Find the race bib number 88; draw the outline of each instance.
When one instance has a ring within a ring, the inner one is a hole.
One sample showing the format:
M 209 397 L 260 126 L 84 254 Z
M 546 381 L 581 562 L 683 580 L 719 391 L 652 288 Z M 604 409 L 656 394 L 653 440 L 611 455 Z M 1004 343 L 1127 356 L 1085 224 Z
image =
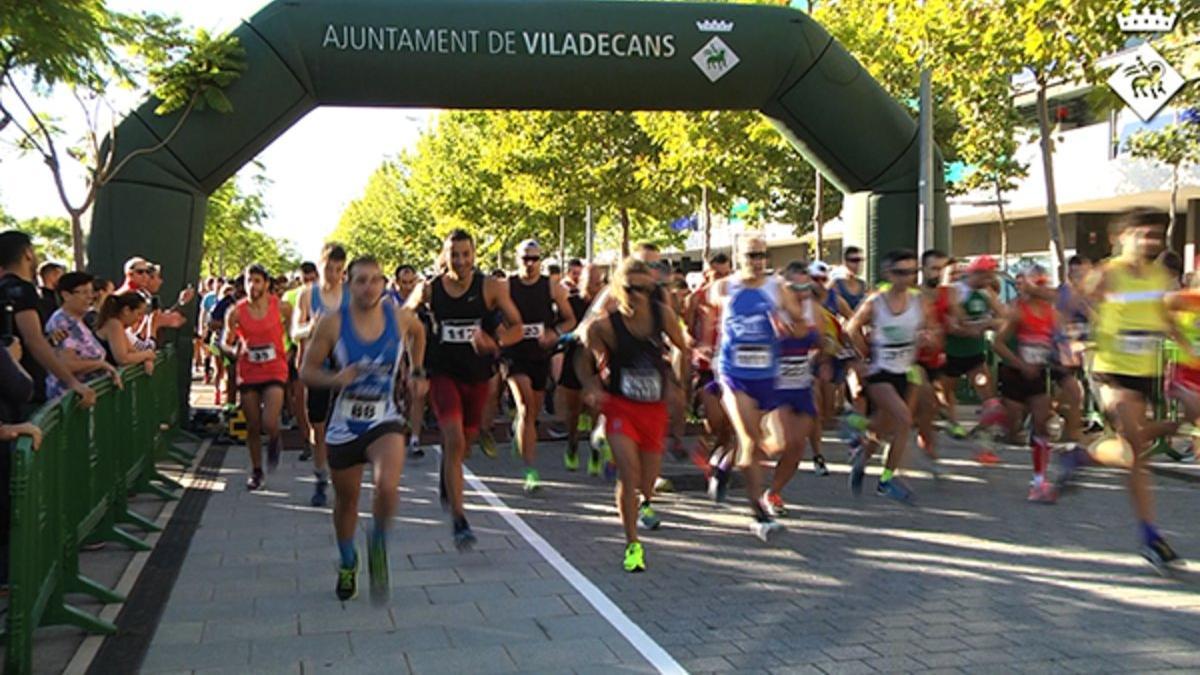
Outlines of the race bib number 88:
M 382 419 L 386 409 L 386 400 L 376 397 L 364 397 L 343 395 L 340 401 L 342 415 L 349 421 L 364 423 L 373 423 Z

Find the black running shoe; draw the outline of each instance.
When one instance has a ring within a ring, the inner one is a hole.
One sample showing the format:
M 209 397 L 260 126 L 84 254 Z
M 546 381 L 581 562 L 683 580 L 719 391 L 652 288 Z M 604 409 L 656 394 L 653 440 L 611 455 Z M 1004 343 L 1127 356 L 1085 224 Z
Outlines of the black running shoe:
M 1158 538 L 1142 548 L 1142 555 L 1160 574 L 1165 576 L 1171 572 L 1184 566 L 1183 560 L 1179 557 L 1164 539 Z
M 814 474 L 820 477 L 825 477 L 831 475 L 827 467 L 823 455 L 818 454 L 813 456 Z
M 262 469 L 253 469 L 251 476 L 248 478 L 246 486 L 248 491 L 257 491 L 262 488 L 264 481 Z
M 303 461 L 302 462 L 311 460 L 313 453 L 312 447 L 306 443 L 304 448 L 299 456 L 299 461 Z
M 339 566 L 337 572 L 337 583 L 335 589 L 335 593 L 340 601 L 345 602 L 354 599 L 357 595 L 357 576 L 358 560 L 357 555 L 354 565 L 348 568 Z
M 281 436 L 270 440 L 268 444 L 267 455 L 267 462 L 268 470 L 274 472 L 278 467 L 283 449 L 283 441 Z
M 465 552 L 472 549 L 477 540 L 465 518 L 458 518 L 454 520 L 453 531 L 454 541 L 457 549 L 461 552 Z

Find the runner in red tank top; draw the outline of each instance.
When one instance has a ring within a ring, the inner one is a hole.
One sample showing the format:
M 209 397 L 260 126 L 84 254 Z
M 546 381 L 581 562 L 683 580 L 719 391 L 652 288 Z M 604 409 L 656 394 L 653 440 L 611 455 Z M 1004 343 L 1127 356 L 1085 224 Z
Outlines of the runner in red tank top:
M 930 462 L 930 469 L 935 477 L 940 477 L 942 473 L 936 448 L 936 433 L 934 421 L 940 406 L 945 404 L 939 399 L 936 388 L 945 364 L 944 338 L 949 310 L 949 297 L 948 288 L 941 284 L 945 270 L 950 266 L 950 258 L 945 252 L 930 248 L 923 253 L 921 259 L 922 277 L 921 296 L 926 307 L 926 316 L 931 318 L 923 328 L 928 338 L 923 345 L 918 347 L 917 360 L 922 376 L 920 385 L 911 389 L 909 395 L 909 406 L 918 430 L 917 442 Z
M 253 468 L 246 487 L 251 490 L 261 489 L 263 483 L 261 434 L 264 428 L 268 435 L 268 466 L 273 470 L 278 464 L 283 447 L 280 429 L 280 419 L 288 373 L 287 355 L 284 346 L 284 324 L 290 325 L 291 307 L 269 292 L 269 274 L 260 264 L 248 266 L 244 276 L 248 297 L 240 301 L 227 318 L 226 342 L 238 352 L 237 379 L 241 396 L 241 406 L 247 421 L 247 443 Z
M 1054 364 L 1054 336 L 1059 325 L 1058 315 L 1053 303 L 1055 291 L 1048 286 L 1045 270 L 1034 264 L 1020 276 L 1020 297 L 1009 309 L 1009 314 L 992 346 L 1002 361 L 998 373 L 1001 395 L 1011 421 L 1023 419 L 1027 410 L 1032 417 L 1032 432 L 1029 440 L 1035 476 L 1028 497 L 1029 501 L 1052 504 L 1057 498 L 1057 490 L 1045 479 L 1050 452 L 1047 422 L 1051 414 L 1051 404 L 1047 382 L 1048 375 L 1057 380 L 1070 374 Z

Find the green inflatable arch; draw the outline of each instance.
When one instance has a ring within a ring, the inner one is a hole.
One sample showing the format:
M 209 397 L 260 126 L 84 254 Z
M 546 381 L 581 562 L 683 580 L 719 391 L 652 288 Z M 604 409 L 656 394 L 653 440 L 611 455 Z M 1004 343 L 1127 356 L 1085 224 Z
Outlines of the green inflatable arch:
M 870 270 L 889 248 L 916 246 L 918 161 L 917 124 L 838 43 L 804 13 L 786 8 L 746 5 L 580 0 L 275 0 L 233 31 L 246 50 L 247 71 L 227 92 L 235 108 L 231 114 L 193 114 L 164 151 L 136 158 L 97 195 L 88 247 L 92 269 L 115 276 L 125 258 L 136 253 L 165 264 L 175 290 L 198 275 L 207 195 L 309 111 L 320 105 L 466 108 L 626 110 L 756 109 L 762 112 L 835 185 L 848 194 L 846 240 L 866 245 Z M 116 158 L 159 142 L 175 125 L 177 117 L 157 117 L 151 100 L 122 122 L 117 134 Z M 937 178 L 939 240 L 944 241 L 948 219 L 940 174 Z M 321 158 L 313 157 L 313 170 L 321 171 Z

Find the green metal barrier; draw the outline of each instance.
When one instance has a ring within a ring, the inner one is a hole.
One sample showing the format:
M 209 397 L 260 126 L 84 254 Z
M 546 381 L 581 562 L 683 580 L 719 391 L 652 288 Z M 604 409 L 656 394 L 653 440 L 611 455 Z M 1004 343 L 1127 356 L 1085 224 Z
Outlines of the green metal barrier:
M 11 675 L 31 673 L 33 633 L 38 626 L 69 624 L 94 633 L 114 634 L 116 626 L 68 604 L 65 595 L 75 593 L 90 595 L 105 603 L 122 602 L 122 595 L 79 573 L 79 545 L 94 541 L 116 541 L 136 550 L 150 550 L 148 545 L 122 528 L 126 523 L 150 532 L 158 529 L 154 524 L 129 509 L 130 494 L 151 493 L 170 500 L 177 497 L 162 486 L 179 487 L 155 469 L 156 461 L 175 459 L 168 439 L 179 415 L 176 354 L 171 347 L 159 354 L 152 376 L 139 366 L 122 370 L 123 390 L 106 378 L 92 384 L 97 392 L 97 405 L 89 410 L 80 409 L 72 392 L 45 404 L 31 418 L 43 431 L 43 444 L 36 453 L 27 437 L 14 444 L 12 455 L 12 501 L 9 573 L 10 593 L 5 633 L 5 672 Z

